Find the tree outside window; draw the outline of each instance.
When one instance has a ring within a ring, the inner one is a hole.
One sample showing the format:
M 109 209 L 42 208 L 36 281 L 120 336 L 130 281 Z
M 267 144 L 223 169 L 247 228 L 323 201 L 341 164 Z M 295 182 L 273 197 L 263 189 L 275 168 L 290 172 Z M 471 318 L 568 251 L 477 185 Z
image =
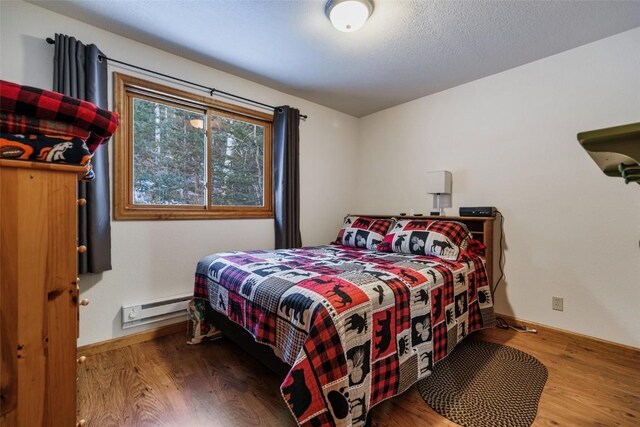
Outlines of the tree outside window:
M 115 189 L 115 219 L 172 219 L 273 217 L 271 185 L 271 140 L 272 124 L 270 115 L 173 89 L 135 78 L 115 73 L 116 105 L 122 121 L 116 137 L 116 150 L 114 163 Z

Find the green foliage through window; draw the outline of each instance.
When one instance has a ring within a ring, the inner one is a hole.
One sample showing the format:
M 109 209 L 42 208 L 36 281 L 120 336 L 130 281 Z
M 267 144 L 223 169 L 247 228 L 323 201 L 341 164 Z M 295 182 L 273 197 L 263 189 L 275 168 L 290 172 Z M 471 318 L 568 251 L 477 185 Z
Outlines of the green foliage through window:
M 273 218 L 272 171 L 272 115 L 268 113 L 140 79 L 114 72 L 115 107 L 121 117 L 121 125 L 116 134 L 114 157 L 114 219 L 194 219 L 225 218 Z
M 264 127 L 256 124 L 212 114 L 210 118 L 212 149 L 212 167 L 213 185 L 211 189 L 211 204 L 222 206 L 263 206 L 264 148 Z
M 142 99 L 134 98 L 133 163 L 134 203 L 139 204 L 164 205 L 205 205 L 206 182 L 205 155 L 206 134 L 204 130 L 193 126 L 192 121 L 204 120 L 204 114 Z

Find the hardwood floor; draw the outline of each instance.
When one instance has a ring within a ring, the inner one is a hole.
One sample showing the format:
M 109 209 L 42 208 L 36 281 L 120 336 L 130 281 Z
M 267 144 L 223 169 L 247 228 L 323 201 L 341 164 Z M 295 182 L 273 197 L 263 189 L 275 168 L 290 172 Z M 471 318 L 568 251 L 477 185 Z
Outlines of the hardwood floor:
M 193 346 L 186 345 L 185 334 L 175 334 L 152 341 L 141 343 L 91 356 L 79 368 L 79 417 L 87 420 L 87 426 L 172 426 L 187 427 L 210 426 L 296 426 L 279 392 L 280 380 L 257 361 L 225 339 Z M 512 346 L 535 356 L 548 367 L 549 377 L 542 395 L 534 426 L 640 426 L 640 352 L 551 331 L 543 331 L 537 335 L 493 329 L 475 333 L 473 337 Z M 402 395 L 384 402 L 373 409 L 373 427 L 456 426 L 435 412 L 421 400 L 415 385 Z

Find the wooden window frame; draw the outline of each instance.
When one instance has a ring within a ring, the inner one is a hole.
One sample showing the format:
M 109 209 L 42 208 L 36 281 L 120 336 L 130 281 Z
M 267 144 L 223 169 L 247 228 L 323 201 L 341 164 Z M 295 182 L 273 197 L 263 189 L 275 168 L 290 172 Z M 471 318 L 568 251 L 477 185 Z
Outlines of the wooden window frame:
M 272 163 L 272 135 L 273 119 L 272 115 L 236 105 L 213 99 L 123 74 L 114 72 L 113 82 L 115 98 L 115 108 L 120 117 L 120 125 L 115 135 L 114 154 L 114 220 L 147 220 L 273 218 Z M 185 109 L 202 111 L 208 121 L 213 114 L 257 124 L 264 127 L 264 149 L 263 206 L 229 206 L 211 205 L 212 163 L 211 131 L 208 125 L 206 132 L 206 205 L 199 206 L 185 205 L 149 205 L 133 204 L 133 125 L 132 120 L 133 98 L 150 100 Z

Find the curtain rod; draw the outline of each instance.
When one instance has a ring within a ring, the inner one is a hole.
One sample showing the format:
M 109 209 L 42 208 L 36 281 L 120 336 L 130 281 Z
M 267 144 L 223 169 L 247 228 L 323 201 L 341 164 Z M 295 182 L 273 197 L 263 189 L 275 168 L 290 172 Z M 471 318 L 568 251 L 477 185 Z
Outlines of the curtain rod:
M 117 63 L 149 73 L 164 77 L 206 90 L 212 96 L 217 93 L 266 108 L 275 110 L 277 107 L 247 98 L 227 92 L 214 88 L 209 87 L 183 79 L 155 71 L 142 67 L 111 58 L 99 53 L 98 58 Z M 49 37 L 45 39 L 48 44 L 55 44 L 55 40 Z M 307 115 L 300 114 L 300 118 L 307 120 Z

